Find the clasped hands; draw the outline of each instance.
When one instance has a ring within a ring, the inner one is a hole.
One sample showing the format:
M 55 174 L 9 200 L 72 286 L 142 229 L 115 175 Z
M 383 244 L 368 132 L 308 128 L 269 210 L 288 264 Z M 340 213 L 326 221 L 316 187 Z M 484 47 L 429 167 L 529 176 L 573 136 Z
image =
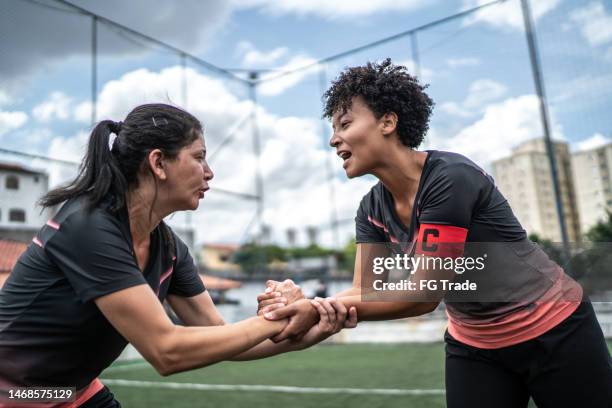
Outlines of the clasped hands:
M 315 344 L 345 328 L 353 328 L 357 326 L 357 312 L 355 307 L 351 307 L 348 311 L 342 302 L 333 297 L 323 298 L 306 299 L 299 287 L 292 280 L 288 279 L 282 282 L 270 280 L 266 282 L 266 291 L 257 296 L 258 304 L 257 315 L 262 315 L 268 320 L 276 320 L 289 319 L 287 324 L 283 331 L 270 340 L 278 342 L 288 339 L 301 342 L 305 347 Z

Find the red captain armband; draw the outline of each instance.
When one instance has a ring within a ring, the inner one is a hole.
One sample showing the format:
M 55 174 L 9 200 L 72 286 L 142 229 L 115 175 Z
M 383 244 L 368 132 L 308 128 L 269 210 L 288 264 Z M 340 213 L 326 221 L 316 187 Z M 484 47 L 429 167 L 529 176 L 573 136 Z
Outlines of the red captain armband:
M 449 225 L 431 224 L 421 224 L 419 230 L 415 254 L 428 256 L 457 258 L 463 255 L 465 241 L 467 236 L 468 230 L 464 228 Z

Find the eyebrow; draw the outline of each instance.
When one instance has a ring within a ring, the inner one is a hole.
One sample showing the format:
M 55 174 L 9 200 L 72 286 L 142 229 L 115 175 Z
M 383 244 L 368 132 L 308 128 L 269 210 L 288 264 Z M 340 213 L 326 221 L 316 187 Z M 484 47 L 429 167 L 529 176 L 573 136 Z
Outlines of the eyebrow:
M 342 113 L 339 117 L 338 116 L 337 122 L 340 122 L 343 117 L 349 113 L 347 112 Z M 332 128 L 335 132 L 335 125 L 332 120 Z

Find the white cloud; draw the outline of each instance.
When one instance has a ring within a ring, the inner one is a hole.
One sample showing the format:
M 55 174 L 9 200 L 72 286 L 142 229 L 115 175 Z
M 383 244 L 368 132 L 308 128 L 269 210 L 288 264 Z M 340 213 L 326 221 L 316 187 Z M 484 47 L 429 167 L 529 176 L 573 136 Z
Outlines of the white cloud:
M 325 161 L 334 154 L 322 144 L 319 119 L 275 116 L 261 107 L 257 107 L 258 126 L 261 137 L 261 155 L 260 160 L 265 189 L 265 223 L 272 225 L 276 238 L 284 240 L 284 229 L 291 227 L 302 230 L 308 225 L 329 224 L 330 203 L 325 171 Z M 255 184 L 255 158 L 252 152 L 252 128 L 248 121 L 236 134 L 234 140 L 210 162 L 216 177 L 211 183 L 212 188 L 192 218 L 197 231 L 197 242 L 237 242 L 243 239 L 244 231 L 255 212 L 255 203 L 224 195 L 214 187 L 240 192 L 253 193 Z M 158 72 L 141 69 L 130 72 L 117 79 L 104 84 L 98 97 L 98 117 L 122 120 L 135 105 L 154 101 L 180 100 L 181 67 L 171 67 Z M 206 128 L 205 135 L 208 151 L 213 152 L 229 131 L 251 111 L 252 103 L 235 95 L 226 87 L 228 83 L 187 69 L 190 96 L 188 110 L 201 119 Z M 372 183 L 367 180 L 337 180 L 338 214 L 340 219 L 353 218 L 360 199 Z M 71 138 L 55 138 L 51 143 L 48 154 L 80 161 L 88 135 L 81 133 Z M 181 213 L 169 220 L 172 225 L 183 226 L 186 220 Z M 334 155 L 334 168 L 339 171 L 341 163 Z M 331 235 L 326 233 L 323 238 L 328 244 Z M 68 177 L 58 173 L 54 180 Z
M 4 90 L 0 89 L 0 108 L 6 106 L 12 102 L 12 100 L 8 93 Z
M 289 50 L 287 47 L 278 47 L 266 52 L 257 49 L 254 45 L 247 41 L 243 41 L 238 44 L 237 49 L 238 54 L 242 57 L 241 65 L 245 67 L 253 67 L 270 66 L 286 55 Z
M 454 116 L 466 118 L 472 117 L 475 113 L 473 111 L 466 109 L 460 104 L 456 102 L 444 102 L 438 105 L 438 109 L 447 114 Z
M 469 86 L 468 95 L 464 102 L 465 108 L 472 109 L 480 107 L 486 103 L 496 100 L 506 94 L 507 90 L 506 86 L 493 80 L 484 78 L 475 81 Z
M 47 138 L 51 139 L 48 149 L 48 156 L 50 157 L 79 163 L 85 154 L 87 143 L 89 139 L 89 133 L 81 131 L 72 137 L 67 137 L 53 136 L 48 133 Z M 49 180 L 50 186 L 55 186 L 73 180 L 77 173 L 77 167 L 69 165 L 52 162 L 47 162 L 45 166 L 49 175 Z
M 79 122 L 86 123 L 91 122 L 92 105 L 90 101 L 84 101 L 76 105 L 74 109 L 73 114 L 74 119 Z
M 467 118 L 473 116 L 482 110 L 485 105 L 499 99 L 507 93 L 507 87 L 503 84 L 487 78 L 483 78 L 475 81 L 469 87 L 467 96 L 461 103 L 453 102 L 445 102 L 440 105 L 440 110 L 448 114 L 455 116 Z
M 43 122 L 48 122 L 54 119 L 67 120 L 70 116 L 70 112 L 72 100 L 71 98 L 61 92 L 57 91 L 52 93 L 51 93 L 47 99 L 33 108 L 32 113 L 37 120 Z
M 591 46 L 598 46 L 612 41 L 612 15 L 607 13 L 602 3 L 598 2 L 590 2 L 587 6 L 577 9 L 570 13 L 570 19 L 577 24 L 583 35 L 587 40 Z
M 26 113 L 18 111 L 0 111 L 0 136 L 1 136 L 24 125 L 28 121 L 28 116 Z
M 428 140 L 432 148 L 455 151 L 465 155 L 482 165 L 510 154 L 512 148 L 522 142 L 533 138 L 542 136 L 542 129 L 539 112 L 539 103 L 536 95 L 524 95 L 518 97 L 510 98 L 498 103 L 487 106 L 482 117 L 478 120 L 460 131 L 456 136 L 446 138 L 436 133 Z M 557 139 L 563 138 L 560 126 L 555 122 L 553 116 L 552 120 L 553 137 Z
M 405 11 L 412 11 L 432 4 L 435 2 L 424 0 L 380 0 L 376 1 L 366 0 L 339 0 L 335 1 L 323 0 L 312 0 L 308 1 L 298 0 L 234 0 L 233 3 L 236 8 L 259 8 L 268 14 L 277 15 L 291 14 L 304 15 L 314 15 L 327 19 L 365 16 L 377 13 L 383 13 Z
M 524 24 L 520 1 L 506 1 L 506 2 L 488 7 L 474 13 L 465 19 L 464 23 L 469 25 L 474 23 L 481 22 L 497 28 L 517 30 L 523 30 Z M 539 0 L 530 2 L 533 19 L 536 21 L 546 14 L 555 9 L 561 2 L 561 0 Z M 491 2 L 488 0 L 463 0 L 463 9 L 468 9 Z
M 575 149 L 579 151 L 586 150 L 594 149 L 602 146 L 612 142 L 610 138 L 605 136 L 600 133 L 595 133 L 590 137 L 586 139 L 580 141 L 575 144 Z
M 419 64 L 418 68 L 419 74 L 420 72 L 420 77 L 418 78 L 421 83 L 430 83 L 434 76 L 434 72 L 430 69 L 425 67 L 421 64 Z M 396 65 L 400 65 L 405 66 L 408 72 L 412 75 L 417 75 L 417 65 L 413 59 L 409 59 L 407 60 L 403 60 L 396 63 Z
M 314 65 L 310 67 L 296 72 L 263 82 L 257 88 L 259 93 L 268 96 L 272 96 L 280 94 L 286 90 L 296 85 L 309 76 L 320 71 L 322 67 L 319 65 Z M 293 57 L 285 64 L 277 68 L 279 72 L 291 70 L 312 64 L 317 60 L 313 58 L 305 55 L 298 55 Z M 262 76 L 262 79 L 273 78 L 279 73 L 277 72 Z
M 15 39 L 14 41 L 4 41 L 0 61 L 0 76 L 18 76 L 37 70 L 46 69 L 54 63 L 61 62 L 72 56 L 90 56 L 90 42 L 82 39 L 89 38 L 91 23 L 87 17 L 59 12 L 32 2 L 2 2 L 2 13 L 0 13 L 0 38 Z M 223 28 L 232 13 L 231 3 L 223 0 L 182 0 L 178 2 L 151 2 L 147 0 L 133 0 L 128 2 L 120 0 L 93 1 L 87 0 L 72 0 L 77 5 L 139 31 L 196 54 L 211 44 L 210 38 L 219 28 Z M 102 26 L 98 31 L 98 51 L 101 56 L 111 55 L 116 56 L 142 54 L 151 48 L 140 46 L 141 40 L 135 41 L 118 36 L 116 30 Z M 64 6 L 46 1 L 56 7 L 64 8 Z
M 568 111 L 595 109 L 599 109 L 607 103 L 612 85 L 612 73 L 606 70 L 593 74 L 587 73 L 561 81 L 551 82 L 549 86 L 548 99 L 551 105 L 559 110 Z
M 480 65 L 480 59 L 471 57 L 467 57 L 463 58 L 450 58 L 446 60 L 446 64 L 452 68 L 463 67 L 476 66 Z

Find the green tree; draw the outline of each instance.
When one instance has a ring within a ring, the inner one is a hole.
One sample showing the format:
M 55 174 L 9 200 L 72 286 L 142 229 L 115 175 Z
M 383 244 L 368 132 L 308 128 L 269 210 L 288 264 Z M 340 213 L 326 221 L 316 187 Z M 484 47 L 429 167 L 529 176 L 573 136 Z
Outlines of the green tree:
M 245 273 L 250 274 L 263 270 L 270 262 L 277 261 L 287 261 L 287 256 L 286 251 L 278 245 L 261 245 L 261 246 L 251 242 L 246 244 L 242 245 L 234 255 L 233 259 L 235 263 L 237 263 Z
M 341 252 L 339 262 L 340 269 L 352 274 L 354 270 L 356 253 L 357 252 L 356 243 L 355 239 L 351 239 L 344 247 Z
M 598 222 L 597 224 L 590 228 L 586 235 L 588 239 L 592 242 L 601 242 L 612 243 L 612 212 L 607 211 L 607 220 Z

